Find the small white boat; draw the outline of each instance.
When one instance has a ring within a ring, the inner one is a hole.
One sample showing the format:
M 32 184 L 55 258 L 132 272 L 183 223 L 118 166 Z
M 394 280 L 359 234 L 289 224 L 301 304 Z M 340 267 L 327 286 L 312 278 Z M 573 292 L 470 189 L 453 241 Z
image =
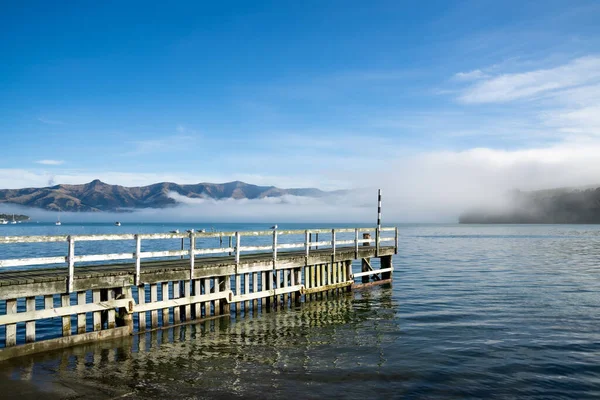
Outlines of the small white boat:
M 117 221 L 116 223 L 115 221 L 115 226 L 121 226 L 121 222 Z
M 55 225 L 59 226 L 61 225 L 60 216 L 60 211 L 57 218 L 57 222 L 56 220 Z
M 13 224 L 17 224 L 17 220 L 16 222 L 15 217 L 13 213 L 13 217 L 11 222 L 9 223 Z

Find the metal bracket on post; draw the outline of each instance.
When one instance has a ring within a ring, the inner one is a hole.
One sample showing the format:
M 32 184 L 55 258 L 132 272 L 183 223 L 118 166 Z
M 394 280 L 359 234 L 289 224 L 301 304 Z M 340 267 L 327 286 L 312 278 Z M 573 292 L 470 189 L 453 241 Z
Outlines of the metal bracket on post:
M 135 236 L 136 243 L 135 260 L 135 284 L 136 286 L 140 286 L 141 276 L 141 238 L 137 233 Z
M 189 236 L 189 243 L 190 251 L 189 249 L 190 255 L 189 253 L 190 259 L 190 280 L 194 279 L 195 257 L 195 248 L 196 250 L 195 241 L 195 233 L 190 231 Z
M 277 255 L 277 236 L 278 234 L 276 229 L 274 229 L 273 234 L 273 269 L 277 268 L 276 267 Z
M 69 235 L 67 239 L 68 241 L 68 255 L 67 259 L 68 267 L 68 277 L 67 292 L 72 294 L 74 287 L 74 267 L 75 245 L 75 241 L 73 236 Z

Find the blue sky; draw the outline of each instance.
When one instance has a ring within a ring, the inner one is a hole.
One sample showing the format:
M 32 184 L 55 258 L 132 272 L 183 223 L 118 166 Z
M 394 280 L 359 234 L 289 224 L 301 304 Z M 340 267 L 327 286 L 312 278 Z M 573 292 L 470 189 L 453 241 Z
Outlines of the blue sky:
M 599 1 L 401 1 L 213 2 L 28 2 L 4 3 L 0 15 L 0 97 L 0 187 L 44 186 L 48 183 L 80 183 L 98 178 L 110 183 L 137 185 L 167 180 L 183 183 L 240 180 L 282 186 L 359 187 L 375 181 L 413 187 L 440 185 L 460 178 L 459 192 L 496 178 L 502 188 L 577 183 L 600 183 L 600 166 L 596 160 L 600 127 L 600 7 Z M 398 197 L 406 205 L 419 199 Z M 573 174 L 556 173 L 573 168 Z

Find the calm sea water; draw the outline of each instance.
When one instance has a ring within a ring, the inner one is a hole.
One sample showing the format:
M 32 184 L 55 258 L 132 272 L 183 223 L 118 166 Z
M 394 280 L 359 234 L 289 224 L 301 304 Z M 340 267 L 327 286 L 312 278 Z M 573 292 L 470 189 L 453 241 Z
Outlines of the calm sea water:
M 400 252 L 394 259 L 394 287 L 380 287 L 303 305 L 297 308 L 228 320 L 222 319 L 120 340 L 14 360 L 0 365 L 0 397 L 5 398 L 187 398 L 357 398 L 520 398 L 531 399 L 568 398 L 600 398 L 600 226 L 536 226 L 400 225 Z M 158 231 L 195 227 L 168 225 L 116 227 L 93 225 L 76 228 L 83 231 Z M 23 226 L 0 226 L 2 236 L 11 228 L 40 231 L 56 229 L 52 227 Z M 261 225 L 217 225 L 217 229 L 259 229 Z

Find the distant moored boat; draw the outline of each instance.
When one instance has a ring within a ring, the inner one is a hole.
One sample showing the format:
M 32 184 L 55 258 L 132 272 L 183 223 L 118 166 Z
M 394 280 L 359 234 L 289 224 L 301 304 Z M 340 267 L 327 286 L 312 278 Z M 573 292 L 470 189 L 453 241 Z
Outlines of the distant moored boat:
M 121 226 L 121 224 L 118 220 L 116 223 L 115 221 L 115 226 Z

